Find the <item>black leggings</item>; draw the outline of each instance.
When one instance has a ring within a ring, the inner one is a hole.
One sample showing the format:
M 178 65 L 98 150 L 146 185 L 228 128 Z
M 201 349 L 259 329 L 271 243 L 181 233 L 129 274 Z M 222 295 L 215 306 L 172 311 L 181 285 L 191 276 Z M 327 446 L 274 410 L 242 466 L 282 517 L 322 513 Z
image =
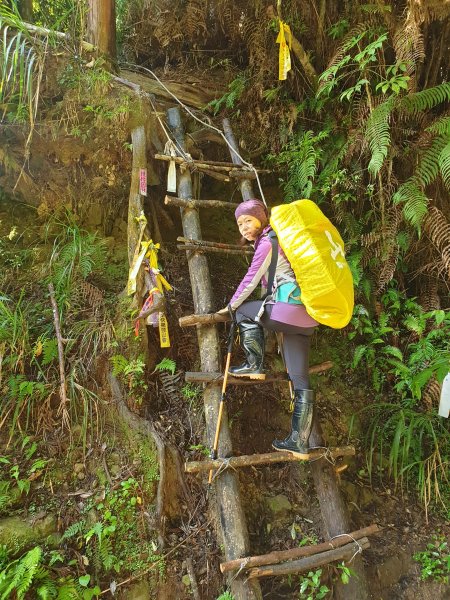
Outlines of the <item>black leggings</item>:
M 282 334 L 283 353 L 287 371 L 295 389 L 309 389 L 309 352 L 311 336 L 315 328 L 304 328 L 275 321 L 271 319 L 271 313 L 273 305 L 267 304 L 263 314 L 260 319 L 259 324 L 268 330 L 274 331 Z M 241 305 L 236 311 L 236 319 L 238 323 L 244 320 L 250 320 L 256 323 L 255 318 L 261 308 L 262 300 L 247 302 Z

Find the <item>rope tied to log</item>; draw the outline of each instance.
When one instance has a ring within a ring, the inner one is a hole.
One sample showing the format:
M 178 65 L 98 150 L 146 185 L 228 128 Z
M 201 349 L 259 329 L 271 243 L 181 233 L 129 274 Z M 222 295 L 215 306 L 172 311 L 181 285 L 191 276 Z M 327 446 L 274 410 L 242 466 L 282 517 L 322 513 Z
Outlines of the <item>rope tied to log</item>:
M 357 555 L 362 553 L 363 549 L 361 545 L 358 540 L 357 540 L 350 534 L 346 533 L 342 533 L 334 536 L 329 540 L 329 542 L 333 549 L 335 548 L 333 544 L 332 545 L 332 540 L 340 537 L 344 537 L 344 536 L 348 537 L 356 544 L 357 548 L 356 550 L 350 559 L 349 558 L 348 564 L 351 564 L 354 559 Z
M 238 471 L 237 470 L 230 462 L 233 457 L 223 458 L 219 457 L 215 460 L 219 460 L 221 463 L 219 467 L 215 472 L 213 476 L 212 481 L 214 481 L 219 475 L 220 474 L 229 468 L 233 469 L 236 473 Z
M 245 557 L 240 564 L 239 568 L 235 574 L 233 576 L 230 581 L 230 583 L 236 579 L 241 573 L 242 571 L 246 569 L 247 565 L 249 562 L 251 557 Z
M 333 457 L 332 453 L 329 447 L 321 446 L 313 446 L 315 447 L 310 447 L 310 450 L 318 450 L 323 449 L 324 451 L 323 453 L 314 458 L 309 460 L 310 463 L 323 459 L 327 460 L 330 464 L 334 466 L 335 465 L 335 461 Z

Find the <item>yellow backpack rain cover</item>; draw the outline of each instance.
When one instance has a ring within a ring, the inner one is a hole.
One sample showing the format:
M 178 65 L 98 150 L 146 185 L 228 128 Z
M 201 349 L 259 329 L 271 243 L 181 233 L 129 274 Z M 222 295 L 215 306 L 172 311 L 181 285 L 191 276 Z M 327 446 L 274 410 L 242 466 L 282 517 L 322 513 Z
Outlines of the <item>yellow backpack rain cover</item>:
M 313 201 L 305 199 L 271 208 L 270 224 L 277 234 L 279 243 L 291 264 L 301 291 L 301 300 L 310 316 L 322 324 L 338 329 L 347 326 L 352 316 L 354 301 L 354 294 L 352 274 L 345 258 L 343 241 L 338 231 Z

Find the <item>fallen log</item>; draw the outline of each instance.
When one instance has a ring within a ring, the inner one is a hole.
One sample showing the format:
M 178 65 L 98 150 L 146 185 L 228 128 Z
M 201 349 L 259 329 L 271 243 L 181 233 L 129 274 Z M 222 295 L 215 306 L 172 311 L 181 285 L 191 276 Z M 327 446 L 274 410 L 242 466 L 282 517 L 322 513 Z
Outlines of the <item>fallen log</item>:
M 377 524 L 376 523 L 348 534 L 344 534 L 331 540 L 318 544 L 280 551 L 273 551 L 267 554 L 229 561 L 220 564 L 220 569 L 222 573 L 239 569 L 241 568 L 248 569 L 259 566 L 279 564 L 284 561 L 302 558 L 314 555 L 349 544 L 348 543 L 349 539 L 358 540 L 364 537 L 375 534 L 381 531 Z
M 209 200 L 183 199 L 178 197 L 174 197 L 166 195 L 164 202 L 166 205 L 170 205 L 177 206 L 181 208 L 230 208 L 235 210 L 238 205 L 237 203 L 226 202 L 217 200 Z
M 258 567 L 251 569 L 248 574 L 248 579 L 271 576 L 277 576 L 302 573 L 330 563 L 334 561 L 349 560 L 363 549 L 370 548 L 368 537 L 364 537 L 356 542 L 349 543 L 344 546 L 301 559 L 295 560 L 280 564 Z
M 237 468 L 256 465 L 267 464 L 272 464 L 282 462 L 294 462 L 314 460 L 326 456 L 332 459 L 343 456 L 355 456 L 355 447 L 350 445 L 348 446 L 312 449 L 309 453 L 308 458 L 304 458 L 296 456 L 289 452 L 276 452 L 259 454 L 236 456 L 227 458 L 207 459 L 200 461 L 192 461 L 185 463 L 185 473 L 198 473 L 221 468 Z

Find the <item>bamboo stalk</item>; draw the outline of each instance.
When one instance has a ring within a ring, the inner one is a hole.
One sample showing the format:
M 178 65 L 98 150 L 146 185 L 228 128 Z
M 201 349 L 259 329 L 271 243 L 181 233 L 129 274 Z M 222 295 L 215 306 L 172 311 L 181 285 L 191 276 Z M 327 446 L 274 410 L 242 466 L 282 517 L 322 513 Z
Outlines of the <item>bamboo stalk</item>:
M 320 554 L 280 564 L 258 567 L 251 569 L 248 574 L 248 579 L 271 576 L 276 576 L 307 572 L 334 561 L 351 559 L 357 553 L 362 549 L 366 549 L 371 546 L 367 537 L 364 537 L 359 540 L 338 548 L 320 553 Z
M 286 451 L 259 454 L 235 456 L 235 457 L 212 459 L 207 459 L 200 461 L 192 461 L 185 463 L 185 473 L 199 473 L 217 469 L 226 465 L 226 468 L 238 468 L 256 465 L 269 464 L 273 464 L 281 462 L 294 462 L 314 460 L 323 456 L 326 456 L 332 459 L 343 456 L 355 456 L 355 447 L 350 445 L 348 446 L 313 449 L 309 452 L 307 457 L 298 456 Z
M 58 308 L 56 301 L 53 283 L 49 282 L 48 286 L 52 307 L 58 351 L 60 379 L 60 389 L 61 403 L 58 411 L 58 415 L 62 410 L 62 419 L 65 424 L 69 426 L 68 412 L 66 407 L 68 400 L 67 400 L 64 358 L 64 353 Z
M 184 199 L 177 197 L 170 196 L 166 195 L 164 202 L 167 205 L 172 205 L 184 208 L 230 208 L 234 210 L 239 205 L 236 203 L 227 202 L 216 200 L 208 200 Z
M 348 544 L 349 539 L 359 540 L 364 537 L 375 534 L 381 531 L 377 524 L 373 524 L 364 528 L 352 532 L 347 535 L 345 534 L 328 541 L 310 546 L 298 547 L 287 550 L 279 551 L 273 551 L 268 554 L 237 559 L 219 564 L 222 573 L 232 571 L 240 568 L 244 564 L 243 568 L 248 569 L 259 566 L 279 564 L 281 562 L 289 560 L 302 558 L 319 554 L 320 553 L 343 546 Z

